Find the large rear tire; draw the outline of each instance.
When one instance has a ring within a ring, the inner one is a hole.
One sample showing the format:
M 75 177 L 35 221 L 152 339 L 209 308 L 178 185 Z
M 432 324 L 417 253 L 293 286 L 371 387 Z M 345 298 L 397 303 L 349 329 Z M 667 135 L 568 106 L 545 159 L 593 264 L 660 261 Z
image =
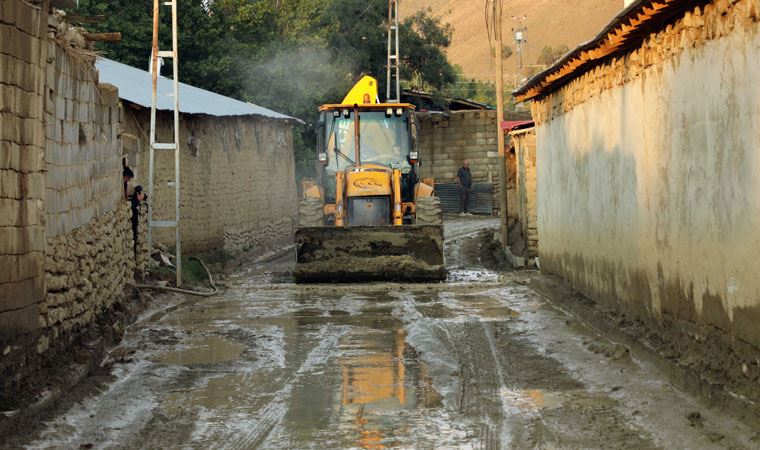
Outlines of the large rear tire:
M 442 225 L 443 218 L 442 217 L 442 209 L 439 197 L 434 197 L 421 197 L 417 198 L 416 207 L 416 225 Z
M 323 203 L 322 199 L 309 197 L 301 200 L 299 204 L 298 223 L 299 228 L 314 227 L 324 227 L 324 221 Z

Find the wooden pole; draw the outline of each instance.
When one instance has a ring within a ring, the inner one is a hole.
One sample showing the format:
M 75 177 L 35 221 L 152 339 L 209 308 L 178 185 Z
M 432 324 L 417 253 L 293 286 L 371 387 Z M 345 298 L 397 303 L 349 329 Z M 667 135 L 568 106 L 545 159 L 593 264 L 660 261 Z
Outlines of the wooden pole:
M 494 32 L 496 43 L 496 56 L 495 73 L 497 104 L 497 118 L 496 123 L 499 169 L 500 227 L 502 248 L 506 250 L 508 246 L 508 202 L 507 197 L 508 189 L 507 185 L 508 181 L 507 177 L 506 158 L 505 140 L 501 125 L 504 120 L 504 87 L 503 64 L 502 9 L 502 0 L 491 0 L 494 24 Z
M 114 42 L 120 42 L 122 37 L 121 32 L 105 32 L 103 33 L 84 33 L 83 35 L 85 39 L 91 41 Z

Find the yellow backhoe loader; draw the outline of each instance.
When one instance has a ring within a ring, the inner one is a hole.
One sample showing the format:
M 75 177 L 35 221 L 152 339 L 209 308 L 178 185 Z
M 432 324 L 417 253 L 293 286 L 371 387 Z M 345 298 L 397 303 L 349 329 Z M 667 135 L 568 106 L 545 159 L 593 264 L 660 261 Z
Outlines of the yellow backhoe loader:
M 305 187 L 299 206 L 298 227 L 296 232 L 297 258 L 295 277 L 297 282 L 338 282 L 388 280 L 432 281 L 445 279 L 441 202 L 434 196 L 433 181 L 418 179 L 419 157 L 417 146 L 417 124 L 413 105 L 402 103 L 379 103 L 377 81 L 368 75 L 356 84 L 340 104 L 330 104 L 321 106 L 318 127 L 317 181 Z

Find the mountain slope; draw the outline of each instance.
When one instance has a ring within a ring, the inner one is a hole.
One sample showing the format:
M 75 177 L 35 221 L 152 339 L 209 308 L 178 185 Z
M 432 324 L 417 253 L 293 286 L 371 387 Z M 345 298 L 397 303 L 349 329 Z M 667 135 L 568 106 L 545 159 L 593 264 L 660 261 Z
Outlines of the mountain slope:
M 527 16 L 527 43 L 524 47 L 523 59 L 525 65 L 535 65 L 540 51 L 546 45 L 556 46 L 564 44 L 571 49 L 595 36 L 613 17 L 623 9 L 623 0 L 504 0 L 504 43 L 515 49 L 514 38 L 511 30 L 515 24 L 512 16 Z M 493 68 L 489 41 L 486 33 L 484 9 L 490 0 L 400 0 L 401 16 L 407 16 L 418 10 L 430 8 L 432 12 L 454 27 L 453 41 L 448 53 L 451 61 L 461 66 L 466 77 L 484 80 L 493 80 Z M 516 68 L 516 58 L 513 54 L 505 63 L 505 72 L 507 80 L 514 79 Z

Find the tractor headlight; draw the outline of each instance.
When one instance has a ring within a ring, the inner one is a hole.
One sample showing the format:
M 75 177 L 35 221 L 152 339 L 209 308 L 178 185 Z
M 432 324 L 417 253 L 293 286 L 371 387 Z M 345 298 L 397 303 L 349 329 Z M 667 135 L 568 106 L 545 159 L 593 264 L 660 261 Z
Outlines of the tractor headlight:
M 323 163 L 327 163 L 328 158 L 327 157 L 327 153 L 320 153 L 319 152 L 318 157 L 319 162 Z

